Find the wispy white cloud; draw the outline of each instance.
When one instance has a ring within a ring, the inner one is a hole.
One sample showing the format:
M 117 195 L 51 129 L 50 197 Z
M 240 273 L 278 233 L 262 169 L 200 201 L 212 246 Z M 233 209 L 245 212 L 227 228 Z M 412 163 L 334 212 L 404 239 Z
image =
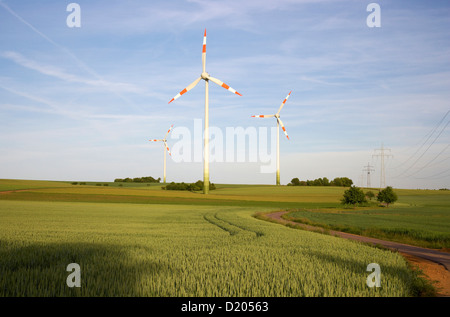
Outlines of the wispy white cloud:
M 107 85 L 108 82 L 103 79 L 100 75 L 87 65 L 68 49 L 53 40 L 48 36 L 39 30 L 37 28 L 27 21 L 2 1 L 0 1 L 0 5 L 11 14 L 17 18 L 20 22 L 24 24 L 28 27 L 35 33 L 52 45 L 61 51 L 75 61 L 79 67 L 95 78 L 97 79 L 96 83 L 101 83 L 103 86 L 108 88 L 111 92 L 124 101 L 128 104 L 132 106 L 132 102 L 118 91 L 116 90 L 114 86 Z
M 18 53 L 10 51 L 0 53 L 0 56 L 8 59 L 23 67 L 34 70 L 42 74 L 54 77 L 68 82 L 79 83 L 91 86 L 106 88 L 109 90 L 124 92 L 131 92 L 136 93 L 144 91 L 134 85 L 126 83 L 118 83 L 114 82 L 106 81 L 102 79 L 91 79 L 78 76 L 68 73 L 62 69 L 51 65 L 45 65 L 29 59 Z
M 44 105 L 45 108 L 34 105 L 29 105 L 6 103 L 0 103 L 0 109 L 19 110 L 30 112 L 45 113 L 69 118 L 75 120 L 96 120 L 98 124 L 102 119 L 104 122 L 113 120 L 131 123 L 146 122 L 154 120 L 163 120 L 169 117 L 166 115 L 154 115 L 128 114 L 94 113 L 95 109 L 91 107 L 86 107 L 92 111 L 81 110 L 80 104 L 75 108 L 67 104 L 62 104 L 33 94 L 25 91 L 22 91 L 0 84 L 0 88 L 5 90 L 13 94 L 24 98 L 31 101 L 35 104 Z

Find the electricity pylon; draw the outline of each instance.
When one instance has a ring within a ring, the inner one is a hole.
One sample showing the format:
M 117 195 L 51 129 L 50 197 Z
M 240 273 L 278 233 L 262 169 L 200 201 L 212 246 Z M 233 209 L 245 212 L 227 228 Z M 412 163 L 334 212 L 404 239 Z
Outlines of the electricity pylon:
M 370 180 L 370 173 L 371 171 L 375 171 L 369 163 L 368 164 L 367 166 L 364 166 L 363 172 L 367 172 L 367 188 L 370 188 L 371 187 Z
M 385 166 L 384 161 L 385 157 L 387 158 L 392 157 L 394 156 L 390 154 L 386 154 L 385 151 L 387 151 L 390 153 L 391 150 L 389 149 L 384 148 L 383 144 L 382 144 L 380 149 L 376 149 L 373 151 L 380 151 L 379 154 L 375 154 L 371 157 L 376 157 L 380 156 L 381 158 L 380 180 L 380 189 L 386 187 L 385 174 Z

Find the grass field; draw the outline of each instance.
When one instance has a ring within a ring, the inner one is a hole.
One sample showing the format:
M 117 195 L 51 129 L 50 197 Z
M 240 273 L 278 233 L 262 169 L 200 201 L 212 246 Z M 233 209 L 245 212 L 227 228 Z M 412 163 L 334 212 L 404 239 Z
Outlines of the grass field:
M 85 185 L 72 185 L 68 182 L 45 182 L 0 180 L 0 190 L 14 192 L 0 193 L 0 296 L 287 296 L 401 296 L 415 296 L 419 290 L 417 275 L 410 270 L 404 258 L 397 253 L 326 235 L 289 228 L 253 218 L 254 213 L 289 208 L 323 208 L 338 207 L 344 188 L 304 188 L 246 185 L 221 185 L 207 197 L 199 193 L 164 191 L 156 183 L 151 186 L 119 187 L 111 183 L 107 186 Z M 371 263 L 379 263 L 382 274 L 382 288 L 371 288 L 366 285 L 367 267 Z M 68 288 L 66 266 L 70 263 L 79 263 L 81 268 L 81 288 Z
M 293 211 L 285 215 L 287 219 L 323 227 L 330 229 L 415 245 L 434 249 L 450 248 L 450 191 L 421 191 L 397 190 L 400 195 L 399 203 L 393 205 L 388 208 L 374 208 L 346 209 L 341 208 L 303 209 Z

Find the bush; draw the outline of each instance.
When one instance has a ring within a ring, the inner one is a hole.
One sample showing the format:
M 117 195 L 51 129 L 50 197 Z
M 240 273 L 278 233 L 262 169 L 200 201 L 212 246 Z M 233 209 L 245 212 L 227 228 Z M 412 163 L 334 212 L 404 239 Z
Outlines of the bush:
M 160 183 L 161 179 L 162 178 L 154 179 L 153 177 L 149 176 L 145 177 L 129 178 L 128 177 L 124 179 L 118 178 L 113 181 L 116 182 L 126 182 L 143 183 Z
M 386 206 L 389 207 L 389 204 L 393 203 L 398 200 L 398 197 L 395 192 L 394 192 L 392 187 L 389 186 L 387 187 L 378 193 L 377 198 L 378 201 L 386 203 Z
M 331 181 L 330 182 L 328 178 L 324 177 L 322 178 L 318 178 L 318 179 L 302 181 L 297 178 L 293 178 L 289 184 L 286 185 L 290 186 L 332 186 L 349 187 L 353 184 L 352 180 L 346 177 L 338 177 Z
M 188 184 L 188 183 L 181 182 L 183 183 L 177 183 L 173 182 L 171 183 L 166 185 L 165 187 L 161 187 L 162 189 L 169 190 L 182 190 L 195 191 L 199 191 L 203 190 L 204 186 L 204 182 L 199 180 L 195 183 Z M 209 189 L 212 190 L 216 189 L 215 185 L 212 183 L 210 183 Z
M 369 191 L 365 193 L 365 196 L 371 200 L 375 197 L 375 194 L 371 191 Z
M 367 203 L 367 201 L 363 191 L 359 188 L 355 186 L 351 186 L 348 190 L 345 191 L 343 197 L 341 201 L 342 204 L 344 204 L 356 206 L 358 204 L 362 204 Z
M 331 181 L 330 185 L 333 186 L 351 187 L 353 183 L 354 182 L 350 179 L 346 177 L 338 177 Z

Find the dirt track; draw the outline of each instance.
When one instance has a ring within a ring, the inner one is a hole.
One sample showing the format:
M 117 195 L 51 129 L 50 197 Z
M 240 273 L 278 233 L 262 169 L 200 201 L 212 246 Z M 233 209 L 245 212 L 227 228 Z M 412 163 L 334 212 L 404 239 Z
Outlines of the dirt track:
M 408 261 L 417 266 L 427 275 L 430 280 L 437 281 L 436 286 L 439 290 L 439 296 L 450 296 L 450 253 L 398 243 L 396 242 L 388 241 L 367 237 L 331 230 L 326 230 L 328 234 L 344 238 L 383 246 L 389 249 L 397 251 L 403 255 Z M 287 213 L 286 210 L 263 215 L 282 224 L 293 224 L 307 230 L 319 232 L 326 232 L 323 228 L 308 225 L 286 220 L 282 218 L 283 214 Z

